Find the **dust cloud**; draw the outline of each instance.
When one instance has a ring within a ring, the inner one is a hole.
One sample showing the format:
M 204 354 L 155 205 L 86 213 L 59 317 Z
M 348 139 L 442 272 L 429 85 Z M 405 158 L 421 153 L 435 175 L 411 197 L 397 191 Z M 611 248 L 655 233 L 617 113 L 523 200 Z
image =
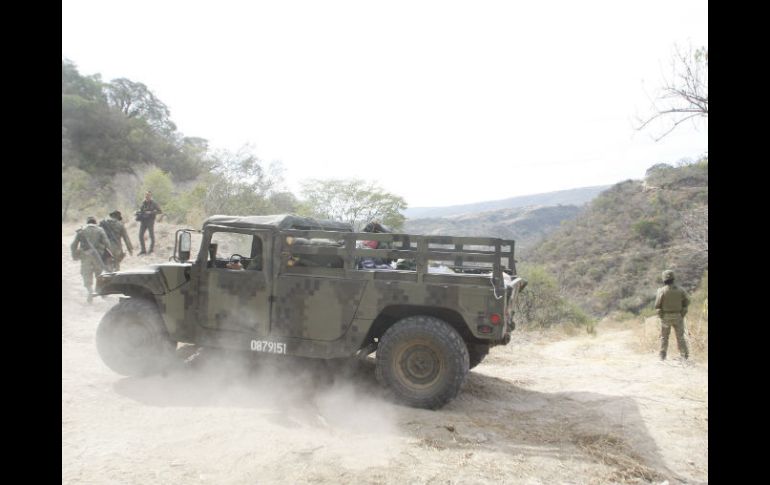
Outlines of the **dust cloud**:
M 395 403 L 375 380 L 372 361 L 329 362 L 272 355 L 232 352 L 186 345 L 178 347 L 178 364 L 161 376 L 124 377 L 114 373 L 100 361 L 93 339 L 100 319 L 118 300 L 117 295 L 98 299 L 87 305 L 77 262 L 71 261 L 68 250 L 76 226 L 62 226 L 62 484 L 136 483 L 147 484 L 384 483 L 505 483 L 520 484 L 575 483 L 580 484 L 675 480 L 690 483 L 708 482 L 708 362 L 687 366 L 661 365 L 652 354 L 638 353 L 633 329 L 598 327 L 598 336 L 579 335 L 570 337 L 515 332 L 509 346 L 495 348 L 481 365 L 472 371 L 458 397 L 439 411 L 408 408 Z M 126 258 L 124 269 L 165 261 L 171 250 L 174 226 L 156 225 L 158 256 Z

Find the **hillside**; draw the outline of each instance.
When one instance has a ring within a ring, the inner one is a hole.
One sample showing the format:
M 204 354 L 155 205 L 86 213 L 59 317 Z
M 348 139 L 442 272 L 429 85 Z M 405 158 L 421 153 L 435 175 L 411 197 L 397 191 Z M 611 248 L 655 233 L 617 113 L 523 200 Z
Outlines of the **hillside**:
M 542 265 L 556 276 L 565 295 L 596 316 L 616 309 L 637 312 L 652 303 L 662 269 L 673 268 L 677 275 L 677 282 L 690 291 L 696 287 L 708 266 L 708 162 L 705 158 L 697 163 L 679 167 L 660 164 L 649 169 L 644 181 L 630 180 L 615 185 L 598 196 L 573 220 L 569 221 L 532 249 L 525 263 Z
M 405 224 L 405 232 L 417 234 L 434 235 L 449 235 L 475 237 L 480 236 L 512 239 L 516 241 L 517 254 L 521 254 L 549 234 L 558 228 L 563 221 L 572 219 L 577 216 L 581 209 L 574 205 L 559 205 L 550 207 L 535 207 L 513 208 L 454 216 L 414 219 L 407 220 Z
M 480 202 L 476 203 L 443 207 L 419 207 L 409 208 L 404 211 L 404 215 L 409 219 L 446 217 L 467 214 L 472 214 L 497 210 L 541 206 L 575 205 L 580 206 L 595 198 L 599 193 L 611 186 L 603 185 L 527 195 L 497 200 Z

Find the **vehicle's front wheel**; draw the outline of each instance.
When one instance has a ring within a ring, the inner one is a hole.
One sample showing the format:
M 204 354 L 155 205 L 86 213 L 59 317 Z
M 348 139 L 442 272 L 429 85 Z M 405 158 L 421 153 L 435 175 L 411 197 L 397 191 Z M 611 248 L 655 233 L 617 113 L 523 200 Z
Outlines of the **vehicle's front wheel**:
M 445 321 L 429 316 L 412 316 L 400 320 L 388 329 L 380 340 L 376 355 L 376 375 L 379 381 L 393 390 L 397 398 L 413 407 L 433 409 L 439 408 L 457 396 L 469 370 L 469 359 L 467 347 L 457 331 Z
M 122 300 L 105 314 L 97 328 L 96 337 L 97 350 L 104 363 L 116 373 L 128 376 L 146 375 L 159 372 L 167 368 L 174 360 L 176 345 L 169 337 L 157 308 L 153 302 L 140 298 L 129 298 Z

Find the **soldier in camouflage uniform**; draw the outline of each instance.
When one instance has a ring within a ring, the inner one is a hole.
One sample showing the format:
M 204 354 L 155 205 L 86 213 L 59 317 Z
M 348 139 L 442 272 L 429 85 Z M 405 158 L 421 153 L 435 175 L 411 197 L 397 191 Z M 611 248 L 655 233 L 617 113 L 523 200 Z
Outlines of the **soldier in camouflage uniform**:
M 655 308 L 661 323 L 661 336 L 660 359 L 665 361 L 667 353 L 670 332 L 672 325 L 675 330 L 679 351 L 682 359 L 687 360 L 689 356 L 689 350 L 685 332 L 684 318 L 687 313 L 690 300 L 685 290 L 674 284 L 674 274 L 672 270 L 667 270 L 662 273 L 662 278 L 665 285 L 657 290 Z
M 107 235 L 110 243 L 110 249 L 113 257 L 111 270 L 116 271 L 120 271 L 120 263 L 125 257 L 122 243 L 124 240 L 129 254 L 133 255 L 133 247 L 122 221 L 122 215 L 120 211 L 116 210 L 109 214 L 110 218 L 100 221 L 100 225 Z
M 93 298 L 93 286 L 94 276 L 99 274 L 105 269 L 103 259 L 105 254 L 110 254 L 109 249 L 110 246 L 108 237 L 104 230 L 98 226 L 95 217 L 88 217 L 86 226 L 78 230 L 74 239 L 71 245 L 71 252 L 73 260 L 80 260 L 81 264 L 81 274 L 85 286 L 88 292 L 87 300 L 90 304 Z

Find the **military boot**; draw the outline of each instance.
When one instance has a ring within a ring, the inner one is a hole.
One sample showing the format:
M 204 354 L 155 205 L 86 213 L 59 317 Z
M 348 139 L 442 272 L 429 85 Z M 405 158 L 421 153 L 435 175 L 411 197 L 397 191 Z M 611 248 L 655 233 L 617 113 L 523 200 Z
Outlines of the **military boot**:
M 664 352 L 660 352 L 660 359 L 661 361 L 665 361 L 666 359 L 666 353 Z

